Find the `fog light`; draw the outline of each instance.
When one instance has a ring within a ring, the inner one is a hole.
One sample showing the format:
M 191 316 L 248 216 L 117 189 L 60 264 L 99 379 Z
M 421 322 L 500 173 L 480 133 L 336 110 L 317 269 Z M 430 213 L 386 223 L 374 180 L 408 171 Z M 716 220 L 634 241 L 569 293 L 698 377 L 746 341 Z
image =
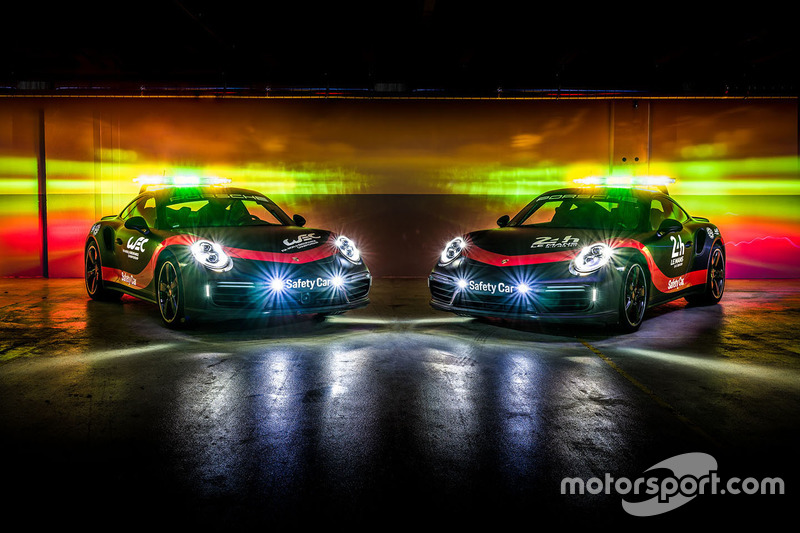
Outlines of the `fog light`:
M 344 283 L 344 279 L 340 276 L 337 275 L 332 277 L 330 281 L 331 281 L 332 286 L 336 288 L 340 288 L 343 287 Z
M 462 279 L 458 279 L 460 280 L 457 280 L 457 285 L 459 289 L 465 289 L 467 286 L 468 285 L 466 280 Z
M 525 283 L 521 283 L 516 286 L 516 289 L 519 293 L 524 294 L 528 293 L 530 290 L 530 286 Z
M 275 292 L 281 292 L 283 291 L 285 287 L 284 280 L 276 277 L 277 278 L 273 278 L 270 282 L 270 288 Z

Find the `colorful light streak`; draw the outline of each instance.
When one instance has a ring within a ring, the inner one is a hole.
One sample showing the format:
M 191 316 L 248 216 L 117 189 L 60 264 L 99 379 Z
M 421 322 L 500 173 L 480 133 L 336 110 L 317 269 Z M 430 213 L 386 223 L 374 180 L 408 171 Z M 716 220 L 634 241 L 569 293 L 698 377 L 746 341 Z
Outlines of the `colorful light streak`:
M 48 225 L 51 276 L 82 276 L 82 244 L 89 226 L 101 216 L 116 213 L 140 190 L 131 178 L 141 175 L 227 176 L 235 186 L 258 189 L 294 212 L 307 216 L 310 226 L 327 227 L 351 235 L 357 229 L 356 242 L 371 254 L 367 259 L 380 271 L 382 243 L 419 258 L 420 265 L 441 252 L 441 237 L 490 226 L 500 214 L 512 214 L 535 196 L 553 188 L 568 187 L 576 177 L 665 175 L 677 179 L 668 190 L 692 214 L 709 218 L 720 227 L 728 243 L 729 274 L 734 277 L 800 277 L 800 171 L 797 157 L 797 101 L 760 100 L 692 102 L 653 98 L 652 151 L 640 164 L 622 164 L 617 150 L 639 145 L 638 132 L 608 126 L 611 106 L 618 111 L 630 105 L 623 99 L 566 102 L 241 100 L 155 98 L 0 99 L 0 245 L 5 249 L 0 275 L 34 275 L 39 261 L 37 163 L 32 142 L 10 142 L 25 110 L 46 106 Z M 418 211 L 403 213 L 400 219 L 371 218 L 345 209 L 368 205 L 370 197 L 355 201 L 349 198 L 376 194 L 374 202 L 391 205 L 393 195 L 425 195 Z M 456 215 L 442 215 L 436 211 L 455 204 L 461 207 Z M 418 219 L 439 223 L 446 235 L 430 224 L 420 228 Z

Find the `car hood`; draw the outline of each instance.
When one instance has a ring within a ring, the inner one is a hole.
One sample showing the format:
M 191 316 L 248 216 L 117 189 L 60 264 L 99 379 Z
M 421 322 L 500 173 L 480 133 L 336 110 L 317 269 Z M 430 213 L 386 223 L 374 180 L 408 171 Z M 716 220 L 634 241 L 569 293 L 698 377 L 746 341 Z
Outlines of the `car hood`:
M 473 232 L 467 235 L 468 241 L 471 245 L 491 253 L 512 256 L 538 254 L 556 252 L 577 251 L 593 243 L 609 239 L 611 235 L 601 230 L 574 228 L 505 227 Z
M 243 227 L 221 227 L 199 228 L 187 233 L 213 241 L 227 248 L 231 248 L 261 252 L 282 253 L 293 253 L 315 249 L 327 244 L 331 237 L 331 231 L 293 226 L 245 226 Z

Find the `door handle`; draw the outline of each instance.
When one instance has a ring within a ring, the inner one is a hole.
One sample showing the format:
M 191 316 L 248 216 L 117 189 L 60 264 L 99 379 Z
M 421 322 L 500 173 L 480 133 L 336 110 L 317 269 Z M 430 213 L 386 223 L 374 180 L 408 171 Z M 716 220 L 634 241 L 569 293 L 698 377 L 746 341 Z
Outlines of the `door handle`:
M 123 243 L 122 239 L 117 237 L 115 241 L 117 245 L 122 245 Z

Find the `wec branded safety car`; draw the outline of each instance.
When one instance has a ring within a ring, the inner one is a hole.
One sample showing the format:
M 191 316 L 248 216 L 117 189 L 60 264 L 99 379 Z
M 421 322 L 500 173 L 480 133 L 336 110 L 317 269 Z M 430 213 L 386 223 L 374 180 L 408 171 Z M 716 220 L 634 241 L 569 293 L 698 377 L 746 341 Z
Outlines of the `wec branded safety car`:
M 725 281 L 725 245 L 719 229 L 704 218 L 692 217 L 667 194 L 666 185 L 672 179 L 630 180 L 627 187 L 611 186 L 607 180 L 588 179 L 578 180 L 583 186 L 551 191 L 537 197 L 512 218 L 506 215 L 498 219 L 499 228 L 473 232 L 453 239 L 446 245 L 428 280 L 434 308 L 469 316 L 484 316 L 573 320 L 579 318 L 616 325 L 628 332 L 640 327 L 646 308 L 680 298 L 699 304 L 715 304 L 722 298 Z
M 145 180 L 140 193 L 117 215 L 104 217 L 92 226 L 85 244 L 85 281 L 88 294 L 92 299 L 115 299 L 125 293 L 157 304 L 163 321 L 167 326 L 177 326 L 192 318 L 207 315 L 232 317 L 243 316 L 305 314 L 335 314 L 367 305 L 371 276 L 354 241 L 326 230 L 304 228 L 305 220 L 299 215 L 290 218 L 280 207 L 258 192 L 225 186 L 228 180 L 204 181 L 158 179 L 155 185 Z

